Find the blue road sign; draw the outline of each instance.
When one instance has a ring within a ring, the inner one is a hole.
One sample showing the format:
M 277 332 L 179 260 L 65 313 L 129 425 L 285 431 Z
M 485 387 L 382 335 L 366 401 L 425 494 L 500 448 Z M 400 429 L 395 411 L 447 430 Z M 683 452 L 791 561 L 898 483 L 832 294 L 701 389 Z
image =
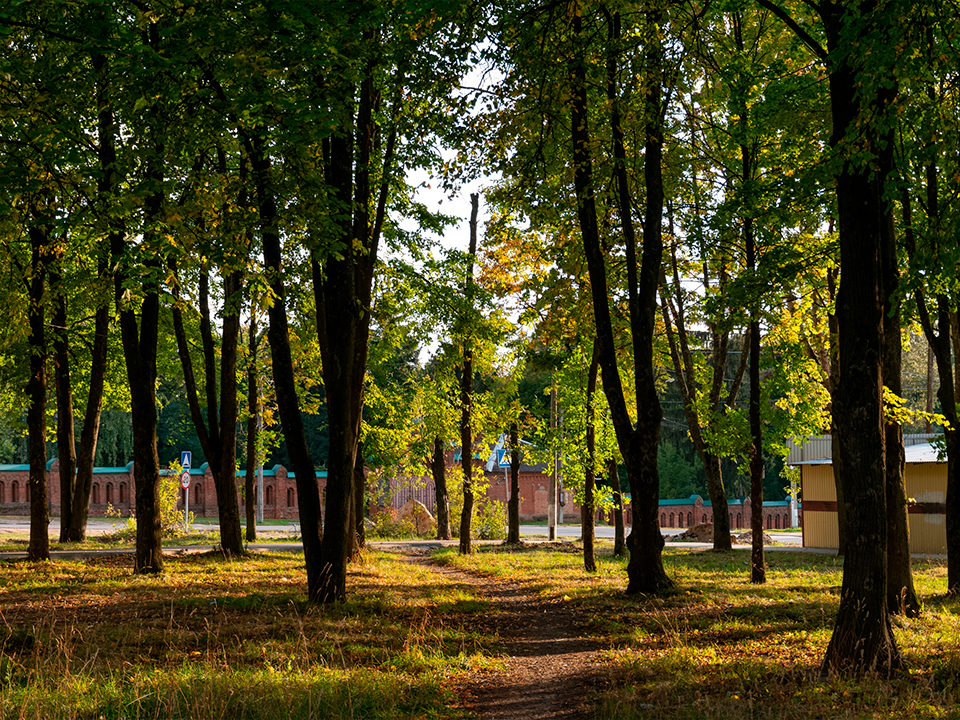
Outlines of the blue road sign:
M 191 451 L 182 451 L 180 461 L 181 466 L 187 471 L 191 466 Z
M 498 466 L 501 468 L 509 468 L 511 465 L 511 459 L 509 451 L 507 449 L 503 449 L 498 451 Z

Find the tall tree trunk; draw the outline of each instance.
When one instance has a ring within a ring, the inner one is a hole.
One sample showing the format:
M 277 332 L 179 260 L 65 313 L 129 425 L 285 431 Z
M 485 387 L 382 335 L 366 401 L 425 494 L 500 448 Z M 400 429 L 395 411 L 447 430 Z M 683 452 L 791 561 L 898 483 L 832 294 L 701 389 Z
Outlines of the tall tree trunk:
M 304 548 L 308 598 L 315 602 L 321 600 L 320 579 L 322 566 L 321 549 L 323 537 L 319 492 L 314 466 L 305 439 L 293 365 L 286 309 L 286 300 L 278 213 L 272 176 L 271 159 L 267 151 L 267 140 L 259 134 L 244 137 L 247 153 L 250 158 L 260 224 L 265 267 L 267 271 L 274 300 L 268 309 L 269 322 L 267 332 L 270 347 L 276 397 L 282 429 L 295 474 L 301 535 Z
M 351 555 L 352 560 L 359 557 L 359 552 L 365 548 L 365 527 L 364 523 L 366 512 L 366 480 L 363 451 L 363 442 L 359 441 L 354 468 L 354 499 L 355 503 L 354 516 L 354 528 L 355 546 L 354 551 Z
M 612 458 L 608 460 L 608 473 L 610 477 L 613 492 L 614 514 L 615 533 L 614 556 L 619 557 L 626 555 L 625 536 L 622 493 L 618 465 L 616 459 Z
M 98 294 L 98 305 L 95 315 L 89 390 L 77 460 L 77 473 L 71 505 L 72 511 L 67 541 L 78 542 L 85 540 L 88 515 L 107 367 L 108 336 L 111 312 L 109 303 Z M 115 190 L 119 175 L 116 167 L 115 138 L 116 131 L 108 93 L 107 66 L 106 56 L 97 53 L 90 58 L 96 75 L 96 92 L 99 176 L 97 180 L 97 198 L 101 212 L 108 216 L 110 199 Z M 98 281 L 105 284 L 110 274 L 110 252 L 122 244 L 123 227 L 121 223 L 111 222 L 108 236 L 108 249 L 101 252 L 98 262 Z
M 57 445 L 59 461 L 59 473 L 61 508 L 60 516 L 61 524 L 59 539 L 61 543 L 68 541 L 73 523 L 73 501 L 76 489 L 76 467 L 77 463 L 75 435 L 73 397 L 70 370 L 66 299 L 62 274 L 59 269 L 52 275 L 52 283 L 56 289 L 54 312 L 52 320 L 54 330 L 53 343 L 55 370 L 57 413 Z
M 885 484 L 887 523 L 887 600 L 890 613 L 916 616 L 920 612 L 921 604 L 914 585 L 911 564 L 906 488 L 904 481 L 904 448 L 902 427 L 897 421 L 887 421 L 884 426 L 885 438 Z M 901 309 L 898 294 L 898 251 L 892 211 L 886 211 L 882 228 L 882 241 L 880 263 L 883 336 L 882 379 L 884 386 L 898 396 L 902 396 L 901 368 L 902 364 L 901 325 L 900 319 Z M 890 156 L 885 162 L 892 168 L 893 160 Z M 891 133 L 886 141 L 892 144 L 893 138 Z
M 257 365 L 257 358 L 259 342 L 255 305 L 251 311 L 251 318 L 248 339 L 247 390 L 247 409 L 248 413 L 246 447 L 246 470 L 244 484 L 246 528 L 245 537 L 248 542 L 254 542 L 257 538 L 255 492 L 255 476 L 260 461 L 259 454 L 259 421 L 260 417 L 259 396 L 259 375 Z
M 472 391 L 473 355 L 471 327 L 473 308 L 473 267 L 477 246 L 478 195 L 474 193 L 471 198 L 470 236 L 465 286 L 466 305 L 463 330 L 463 363 L 461 383 L 461 460 L 463 476 L 463 506 L 460 524 L 460 537 L 459 548 L 460 554 L 470 554 L 472 550 L 471 530 L 474 501 L 474 490 L 472 474 L 473 453 L 472 420 Z
M 589 368 L 586 401 L 587 422 L 586 433 L 587 465 L 584 481 L 584 502 L 581 508 L 581 519 L 584 566 L 587 572 L 596 572 L 595 547 L 595 471 L 596 455 L 594 402 L 599 364 L 599 344 L 594 340 L 591 363 Z
M 920 289 L 914 289 L 914 299 L 928 345 L 935 358 L 939 383 L 938 394 L 941 411 L 948 423 L 944 429 L 947 464 L 946 501 L 947 589 L 950 594 L 960 593 L 960 435 L 957 430 L 960 425 L 957 406 L 956 366 L 954 360 L 957 340 L 956 309 L 947 295 L 939 294 L 936 298 L 936 322 L 931 318 L 927 300 Z M 932 161 L 926 169 L 927 183 L 927 198 L 926 207 L 935 253 L 942 256 L 941 243 L 950 242 L 942 236 L 939 214 L 936 161 Z M 905 242 L 909 256 L 914 257 L 916 246 L 913 228 L 910 192 L 904 189 L 901 196 Z
M 452 536 L 450 523 L 449 504 L 449 498 L 445 470 L 445 463 L 443 441 L 438 434 L 434 439 L 431 466 L 432 477 L 435 487 L 437 530 L 437 539 L 444 540 L 450 540 Z
M 47 351 L 45 333 L 46 256 L 49 244 L 48 228 L 37 225 L 29 228 L 28 232 L 31 244 L 31 273 L 28 283 L 30 305 L 29 310 L 29 321 L 30 374 L 26 389 L 29 405 L 27 414 L 29 453 L 29 476 L 30 532 L 27 556 L 31 562 L 50 559 L 48 530 L 49 520 L 46 473 L 46 371 Z
M 510 496 L 507 503 L 508 517 L 508 529 L 507 544 L 520 544 L 520 512 L 519 480 L 520 462 L 519 431 L 517 422 L 513 421 L 510 427 Z
M 835 627 L 821 668 L 825 674 L 888 674 L 898 668 L 902 660 L 892 633 L 887 597 L 887 530 L 885 448 L 882 387 L 883 317 L 881 292 L 883 287 L 881 253 L 884 229 L 890 211 L 884 198 L 888 167 L 870 168 L 851 158 L 845 158 L 836 176 L 842 278 L 837 300 L 839 340 L 840 381 L 834 408 L 834 421 L 839 431 L 840 451 L 834 461 L 840 470 L 847 513 L 847 547 L 839 607 Z M 858 2 L 858 14 L 848 4 L 826 3 L 820 6 L 831 56 L 829 75 L 833 126 L 832 147 L 842 151 L 849 132 L 859 131 L 858 140 L 882 152 L 880 135 L 865 116 L 887 112 L 885 107 L 897 90 L 865 92 L 861 87 L 866 75 L 858 44 L 850 38 L 865 38 L 869 30 L 872 41 L 892 34 L 894 22 L 874 1 Z
M 77 453 L 77 470 L 72 507 L 71 521 L 66 538 L 66 542 L 83 542 L 86 538 L 86 530 L 100 422 L 107 366 L 107 354 L 110 313 L 110 308 L 105 302 L 101 302 L 96 311 L 94 322 L 94 338 L 91 355 L 90 382 L 80 441 Z M 104 280 L 108 271 L 106 262 L 102 258 L 99 270 L 99 277 Z
M 132 419 L 136 525 L 135 573 L 158 573 L 163 571 L 162 540 L 159 493 L 160 472 L 157 448 L 156 380 L 160 301 L 156 278 L 161 276 L 162 263 L 159 258 L 145 261 L 148 279 L 144 281 L 138 321 L 137 309 L 127 296 L 129 279 L 121 269 L 114 274 L 114 299 L 117 310 L 130 394 Z M 144 201 L 144 216 L 146 228 L 160 223 L 164 209 L 164 130 L 158 108 L 154 108 L 148 133 L 149 147 L 144 160 L 146 186 L 153 188 Z M 101 136 L 101 167 L 115 169 L 116 128 L 111 125 Z M 114 260 L 132 252 L 133 245 L 122 228 L 114 228 L 111 234 L 111 249 Z M 157 22 L 151 22 L 143 32 L 144 45 L 160 53 L 160 30 Z M 155 238 L 145 234 L 143 244 L 153 246 Z
M 240 313 L 242 273 L 229 273 L 224 278 L 224 294 L 220 359 L 219 454 L 219 471 L 214 478 L 216 488 L 219 515 L 221 548 L 227 556 L 241 556 L 244 551 L 238 496 L 236 464 L 237 458 L 237 434 L 238 414 L 237 383 L 237 364 L 240 329 Z M 216 375 L 207 377 L 208 385 L 213 383 Z
M 330 434 L 326 496 L 326 530 L 322 551 L 322 586 L 320 599 L 326 603 L 345 599 L 347 565 L 354 532 L 353 520 L 356 506 L 354 495 L 357 446 L 359 441 L 368 346 L 372 285 L 386 186 L 389 182 L 390 157 L 384 157 L 384 173 L 375 218 L 371 222 L 371 160 L 377 127 L 374 121 L 374 110 L 381 101 L 372 80 L 379 50 L 379 38 L 374 31 L 365 30 L 362 37 L 372 51 L 359 86 L 355 123 L 348 112 L 343 131 L 327 141 L 327 185 L 334 189 L 340 217 L 338 233 L 348 252 L 313 258 L 314 291 L 317 307 L 318 333 L 326 392 Z M 348 108 L 353 104 L 351 91 L 344 101 Z
M 750 554 L 750 583 L 765 583 L 767 579 L 767 566 L 763 556 L 763 428 L 760 423 L 760 325 L 759 310 L 755 307 L 751 312 L 753 318 L 750 323 L 750 436 L 753 442 L 750 458 L 750 523 L 752 546 Z M 756 258 L 754 253 L 753 232 L 748 235 L 747 248 L 747 267 L 754 270 Z
M 659 593 L 674 585 L 663 569 L 661 553 L 664 543 L 658 523 L 659 485 L 657 451 L 662 413 L 654 382 L 652 349 L 657 287 L 663 246 L 661 232 L 663 193 L 661 170 L 662 149 L 660 73 L 663 53 L 657 41 L 659 26 L 657 13 L 649 8 L 645 15 L 649 42 L 646 59 L 652 79 L 646 90 L 645 161 L 646 196 L 642 263 L 637 277 L 636 246 L 632 222 L 633 211 L 626 175 L 623 136 L 619 123 L 618 103 L 614 103 L 611 112 L 620 218 L 625 236 L 638 417 L 635 427 L 629 414 L 619 372 L 611 319 L 604 256 L 601 248 L 593 184 L 585 60 L 583 54 L 571 61 L 571 131 L 574 178 L 580 228 L 588 266 L 600 357 L 603 386 L 631 487 L 634 523 L 627 541 L 630 552 L 627 593 Z M 582 24 L 579 8 L 575 3 L 572 12 L 574 38 L 580 40 Z M 613 42 L 619 41 L 619 18 L 614 19 Z
M 754 306 L 751 310 L 750 345 L 750 384 L 749 419 L 752 444 L 750 465 L 751 483 L 751 521 L 752 539 L 751 562 L 751 582 L 757 584 L 766 583 L 766 573 L 763 536 L 763 486 L 764 474 L 761 413 L 760 362 L 761 343 L 760 339 L 759 297 L 756 297 Z M 748 271 L 752 272 L 756 270 L 757 261 L 752 219 L 747 217 L 744 229 Z M 748 165 L 745 161 L 745 177 Z

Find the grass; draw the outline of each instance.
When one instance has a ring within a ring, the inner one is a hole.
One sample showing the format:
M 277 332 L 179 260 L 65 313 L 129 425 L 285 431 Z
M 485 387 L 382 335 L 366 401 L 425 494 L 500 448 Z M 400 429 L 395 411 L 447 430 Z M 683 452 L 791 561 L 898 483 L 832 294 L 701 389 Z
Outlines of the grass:
M 920 619 L 897 619 L 894 630 L 906 670 L 891 682 L 872 680 L 820 680 L 819 666 L 831 634 L 842 580 L 842 560 L 833 556 L 784 552 L 768 553 L 768 582 L 760 587 L 749 582 L 749 550 L 724 553 L 670 548 L 664 552 L 664 566 L 677 585 L 674 593 L 661 597 L 624 597 L 625 562 L 603 555 L 596 575 L 584 574 L 579 553 L 572 545 L 567 551 L 545 552 L 527 548 L 509 554 L 485 548 L 467 558 L 446 550 L 438 555 L 441 561 L 484 575 L 523 577 L 545 602 L 570 603 L 585 617 L 594 636 L 607 647 L 611 688 L 597 698 L 597 717 L 602 719 L 677 718 L 960 718 L 960 601 L 946 595 L 946 567 L 941 561 L 917 561 L 914 566 L 916 586 L 926 605 Z
M 0 562 L 0 718 L 130 718 L 465 718 L 455 689 L 469 678 L 504 669 L 500 640 L 485 633 L 490 607 L 469 586 L 402 557 L 369 551 L 348 577 L 348 601 L 338 606 L 318 608 L 304 602 L 303 555 L 264 553 L 230 562 L 212 554 L 169 558 L 163 576 L 132 576 L 129 558 L 102 558 L 79 562 Z M 626 561 L 612 558 L 603 543 L 596 574 L 583 573 L 579 547 L 570 542 L 510 549 L 486 545 L 467 558 L 445 548 L 434 559 L 481 576 L 519 578 L 546 603 L 576 613 L 603 648 L 607 684 L 597 688 L 595 717 L 607 720 L 634 718 L 960 718 L 960 604 L 945 594 L 946 570 L 941 561 L 916 561 L 915 579 L 926 608 L 919 619 L 898 619 L 894 630 L 906 669 L 894 680 L 820 680 L 817 671 L 832 630 L 841 581 L 841 560 L 829 555 L 768 552 L 768 584 L 750 584 L 748 550 L 721 553 L 674 548 L 664 551 L 664 564 L 677 589 L 664 597 L 625 597 L 623 592 Z
M 474 630 L 476 614 L 486 609 L 467 588 L 417 565 L 371 552 L 350 574 L 350 600 L 336 607 L 318 608 L 304 603 L 303 556 L 267 553 L 232 562 L 206 555 L 167 559 L 165 573 L 158 577 L 132 576 L 127 558 L 72 562 L 0 564 L 0 590 L 3 600 L 0 630 L 0 717 L 39 718 L 454 718 L 463 717 L 451 687 L 456 676 L 501 668 L 498 643 Z

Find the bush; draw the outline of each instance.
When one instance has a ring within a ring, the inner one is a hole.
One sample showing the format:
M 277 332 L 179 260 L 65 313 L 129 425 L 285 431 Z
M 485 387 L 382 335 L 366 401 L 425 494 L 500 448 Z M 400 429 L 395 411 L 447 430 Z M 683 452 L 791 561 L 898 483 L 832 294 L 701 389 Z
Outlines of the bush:
M 414 524 L 410 519 L 402 520 L 397 520 L 397 512 L 395 508 L 387 508 L 380 511 L 373 519 L 373 527 L 368 530 L 368 536 L 381 539 L 411 539 L 420 537 L 417 533 Z
M 171 473 L 164 473 L 163 469 L 159 480 L 158 497 L 160 509 L 161 532 L 163 537 L 176 537 L 186 533 L 188 527 L 184 520 L 184 513 L 177 508 L 180 496 L 179 469 Z M 126 520 L 125 526 L 117 529 L 117 535 L 122 538 L 131 539 L 136 538 L 136 527 L 135 508 L 131 508 L 131 514 Z M 120 517 L 120 512 L 108 504 L 107 516 Z M 192 511 L 188 517 L 191 524 L 195 518 Z
M 507 524 L 506 503 L 482 498 L 477 504 L 473 527 L 476 538 L 483 540 L 500 540 L 507 537 Z

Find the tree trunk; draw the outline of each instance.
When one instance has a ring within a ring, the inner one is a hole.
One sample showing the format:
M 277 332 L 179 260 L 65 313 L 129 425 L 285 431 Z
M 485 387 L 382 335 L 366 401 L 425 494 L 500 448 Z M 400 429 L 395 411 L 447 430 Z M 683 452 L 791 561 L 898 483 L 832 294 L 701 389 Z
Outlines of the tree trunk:
M 581 508 L 581 519 L 584 567 L 587 572 L 596 572 L 595 548 L 595 474 L 596 452 L 594 414 L 594 397 L 596 389 L 599 361 L 599 347 L 595 339 L 592 353 L 592 357 L 588 375 L 588 380 L 586 400 L 586 437 L 587 465 L 584 481 L 584 502 Z
M 366 514 L 366 479 L 362 449 L 363 445 L 362 440 L 358 445 L 354 469 L 354 498 L 355 502 L 354 519 L 354 527 L 355 547 L 351 557 L 355 559 L 359 556 L 359 552 L 365 548 L 365 526 L 364 522 Z
M 510 496 L 507 503 L 508 515 L 508 529 L 507 544 L 520 544 L 520 504 L 519 487 L 520 455 L 518 423 L 513 421 L 510 428 L 510 450 L 511 454 L 510 471 Z
M 337 229 L 340 239 L 349 249 L 341 255 L 331 253 L 324 258 L 314 257 L 312 266 L 324 384 L 327 395 L 329 442 L 326 494 L 326 529 L 321 551 L 322 559 L 320 600 L 324 602 L 342 601 L 346 596 L 346 578 L 350 549 L 355 541 L 353 519 L 356 507 L 354 495 L 357 446 L 359 441 L 368 346 L 372 282 L 377 250 L 377 232 L 371 225 L 369 212 L 371 196 L 370 173 L 373 138 L 376 130 L 372 112 L 378 101 L 371 77 L 376 59 L 372 56 L 360 85 L 355 123 L 348 112 L 345 127 L 324 145 L 328 148 L 327 183 L 335 191 L 337 207 L 341 215 Z M 374 33 L 366 31 L 363 40 L 376 42 Z M 351 104 L 352 91 L 345 98 Z
M 62 273 L 58 270 L 52 279 L 56 290 L 54 313 L 52 320 L 54 329 L 53 346 L 54 353 L 57 411 L 57 448 L 59 460 L 59 473 L 61 508 L 61 526 L 59 539 L 61 543 L 67 542 L 73 522 L 73 501 L 76 490 L 76 467 L 77 463 L 75 435 L 73 397 L 70 370 L 66 298 L 64 290 Z
M 837 299 L 840 377 L 833 419 L 839 431 L 840 447 L 834 462 L 840 470 L 847 513 L 847 544 L 840 600 L 835 626 L 822 666 L 823 674 L 889 674 L 900 666 L 901 657 L 892 633 L 887 598 L 887 530 L 885 448 L 882 385 L 883 324 L 881 247 L 888 209 L 884 196 L 888 167 L 871 168 L 846 157 L 836 177 L 842 279 Z M 859 139 L 873 149 L 881 140 L 864 116 L 884 111 L 885 101 L 893 100 L 896 90 L 866 96 L 860 88 L 864 71 L 861 59 L 852 53 L 850 39 L 865 37 L 869 22 L 871 35 L 892 32 L 892 22 L 871 2 L 863 2 L 856 16 L 847 5 L 830 3 L 820 6 L 831 53 L 830 90 L 834 132 L 831 145 L 840 150 L 849 132 L 859 131 Z
M 759 289 L 755 289 L 757 296 L 750 311 L 750 379 L 749 420 L 752 445 L 750 456 L 751 494 L 751 525 L 752 535 L 751 564 L 751 582 L 755 584 L 766 583 L 766 573 L 763 537 L 763 491 L 764 469 L 762 453 L 761 394 L 760 381 L 760 310 Z M 755 272 L 758 262 L 752 216 L 745 217 L 743 231 L 746 247 L 746 263 L 748 272 Z M 752 178 L 752 155 L 745 146 L 741 146 L 744 184 Z
M 238 556 L 244 553 L 242 528 L 239 509 L 236 466 L 237 458 L 237 434 L 238 412 L 237 387 L 237 363 L 240 329 L 241 273 L 232 273 L 224 276 L 224 294 L 221 336 L 220 369 L 219 438 L 219 472 L 214 476 L 219 514 L 221 548 L 227 556 Z M 213 384 L 216 376 L 208 374 L 207 385 Z
M 259 463 L 259 418 L 260 414 L 259 399 L 259 376 L 257 366 L 257 354 L 259 343 L 255 306 L 251 312 L 251 320 L 249 329 L 248 346 L 247 383 L 248 387 L 247 404 L 248 418 L 247 422 L 246 455 L 247 460 L 244 485 L 246 528 L 245 537 L 248 542 L 254 542 L 257 538 L 255 494 L 255 476 Z
M 721 457 L 712 453 L 704 447 L 703 453 L 699 453 L 705 470 L 705 475 L 708 492 L 711 501 L 714 530 L 713 543 L 713 551 L 718 552 L 724 552 L 732 549 L 731 540 L 731 530 L 728 505 L 722 475 Z
M 888 533 L 887 538 L 887 586 L 888 606 L 890 613 L 916 616 L 920 612 L 921 604 L 914 585 L 910 557 L 907 499 L 904 478 L 904 451 L 902 427 L 898 422 L 889 421 L 884 424 L 885 440 L 885 490 Z M 885 387 L 898 396 L 902 396 L 901 304 L 898 295 L 898 252 L 892 212 L 888 211 L 884 217 L 880 263 L 883 336 L 882 380 Z M 887 143 L 892 142 L 893 137 L 887 136 Z M 886 161 L 893 167 L 891 158 Z
M 633 526 L 627 541 L 630 552 L 627 593 L 659 593 L 674 586 L 662 567 L 663 542 L 658 523 L 659 489 L 657 451 L 662 413 L 654 382 L 652 351 L 657 288 L 663 248 L 661 230 L 663 195 L 661 168 L 662 149 L 660 76 L 662 52 L 658 42 L 659 18 L 650 8 L 645 15 L 649 42 L 646 59 L 652 80 L 646 89 L 646 113 L 644 170 L 646 189 L 643 254 L 638 277 L 632 217 L 633 209 L 626 176 L 623 136 L 619 123 L 618 103 L 614 103 L 611 112 L 620 219 L 624 228 L 638 417 L 635 427 L 629 414 L 618 368 L 611 318 L 604 257 L 600 242 L 592 175 L 585 59 L 582 55 L 571 61 L 571 131 L 574 179 L 580 229 L 587 261 L 604 388 L 632 492 Z M 574 38 L 580 39 L 582 21 L 577 7 L 572 8 Z M 613 40 L 619 40 L 619 20 L 615 18 Z
M 752 440 L 752 451 L 750 464 L 751 478 L 751 520 L 752 540 L 751 563 L 751 582 L 757 584 L 766 583 L 766 573 L 763 536 L 763 491 L 764 469 L 762 454 L 762 432 L 760 406 L 761 397 L 759 364 L 760 358 L 760 322 L 754 309 L 754 318 L 751 323 L 750 370 L 750 429 Z M 748 266 L 752 266 L 748 259 Z
M 65 540 L 69 542 L 81 542 L 85 540 L 93 472 L 96 454 L 107 365 L 107 353 L 110 313 L 109 306 L 104 303 L 97 308 L 94 324 L 94 338 L 91 356 L 90 383 L 82 431 L 77 454 L 77 472 L 72 503 L 71 523 Z M 107 271 L 106 261 L 101 260 L 99 276 L 105 278 Z
M 48 528 L 49 518 L 46 473 L 46 371 L 47 349 L 46 345 L 44 304 L 46 291 L 46 261 L 45 256 L 48 251 L 48 231 L 45 227 L 33 226 L 28 231 L 31 244 L 31 276 L 28 282 L 30 304 L 29 311 L 29 322 L 30 374 L 26 389 L 29 405 L 27 414 L 29 455 L 29 476 L 30 532 L 27 556 L 30 561 L 50 560 Z
M 615 531 L 614 556 L 619 557 L 626 555 L 625 536 L 621 485 L 617 461 L 613 458 L 608 460 L 608 472 L 610 477 L 613 494 Z
M 437 539 L 444 540 L 450 540 L 452 536 L 450 523 L 449 508 L 449 499 L 445 471 L 445 462 L 442 438 L 438 435 L 434 439 L 431 463 L 431 471 L 435 487 L 437 532 Z
M 461 461 L 463 476 L 463 508 L 461 516 L 459 550 L 461 555 L 472 553 L 471 530 L 474 501 L 474 492 L 472 474 L 473 451 L 472 424 L 472 391 L 473 355 L 470 323 L 473 309 L 473 265 L 476 254 L 477 236 L 478 195 L 473 193 L 471 197 L 470 237 L 465 287 L 466 304 L 463 333 L 463 366 L 461 382 Z
M 66 540 L 79 543 L 85 540 L 88 515 L 107 367 L 108 336 L 111 312 L 108 302 L 101 301 L 95 313 L 93 346 L 91 356 L 90 385 L 79 449 L 77 455 L 77 471 L 71 508 L 71 521 Z M 107 97 L 106 56 L 94 55 L 91 59 L 96 75 L 96 89 L 99 176 L 97 180 L 98 203 L 103 211 L 107 212 L 109 200 L 116 187 L 117 177 L 115 146 L 115 126 L 110 102 Z M 98 263 L 98 281 L 105 282 L 110 271 L 109 252 L 102 249 Z M 108 244 L 110 252 L 122 239 L 113 236 L 122 234 L 122 227 L 114 223 L 110 229 Z
M 271 289 L 274 299 L 268 310 L 269 322 L 267 332 L 270 347 L 276 397 L 282 429 L 295 474 L 301 535 L 304 548 L 308 598 L 315 602 L 320 599 L 321 549 L 323 536 L 319 492 L 313 463 L 305 440 L 290 346 L 278 214 L 272 177 L 271 159 L 267 153 L 267 143 L 262 135 L 245 136 L 245 144 L 251 163 L 253 181 L 256 191 L 265 266 L 269 274 Z

